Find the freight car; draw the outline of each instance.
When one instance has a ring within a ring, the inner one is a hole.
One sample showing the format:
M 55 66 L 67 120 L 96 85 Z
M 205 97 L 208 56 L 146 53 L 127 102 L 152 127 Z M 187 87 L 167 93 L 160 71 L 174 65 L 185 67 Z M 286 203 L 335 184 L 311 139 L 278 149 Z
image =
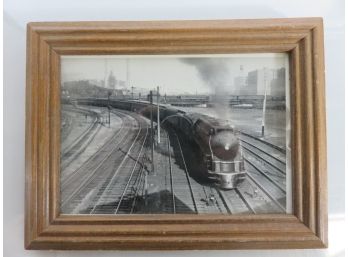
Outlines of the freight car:
M 160 105 L 160 121 L 167 124 L 184 135 L 186 139 L 191 140 L 198 145 L 204 162 L 207 169 L 207 174 L 202 170 L 202 176 L 206 176 L 215 181 L 218 186 L 223 189 L 232 189 L 237 187 L 240 182 L 244 180 L 246 175 L 243 156 L 238 137 L 238 133 L 230 126 L 219 120 L 206 115 L 195 113 L 189 113 L 164 105 Z M 87 98 L 89 99 L 77 99 L 78 104 L 99 106 L 102 107 L 110 106 L 114 108 L 121 109 L 138 113 L 150 119 L 152 107 L 153 120 L 157 120 L 157 105 L 152 105 L 148 102 L 144 101 L 127 101 Z

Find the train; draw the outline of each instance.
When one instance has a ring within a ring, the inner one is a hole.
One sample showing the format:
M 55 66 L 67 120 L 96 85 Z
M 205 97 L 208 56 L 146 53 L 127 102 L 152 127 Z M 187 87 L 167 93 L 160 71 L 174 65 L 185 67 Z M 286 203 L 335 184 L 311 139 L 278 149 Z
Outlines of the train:
M 184 113 L 180 111 L 174 116 L 168 118 L 168 122 L 177 130 L 184 134 L 185 138 L 193 140 L 199 147 L 201 156 L 206 168 L 207 172 L 201 171 L 202 175 L 207 177 L 214 181 L 219 188 L 224 189 L 231 189 L 235 188 L 244 180 L 246 175 L 242 150 L 238 136 L 238 132 L 230 126 L 222 121 L 203 114 L 193 113 Z
M 246 178 L 246 172 L 244 166 L 244 160 L 241 146 L 237 131 L 228 124 L 220 120 L 203 114 L 195 113 L 189 113 L 172 107 L 168 105 L 164 105 L 160 104 L 159 107 L 146 101 L 124 100 L 116 100 L 101 98 L 84 98 L 71 100 L 76 104 L 83 105 L 90 105 L 102 107 L 116 108 L 139 113 L 145 117 L 150 118 L 152 110 L 153 120 L 157 121 L 157 108 L 160 108 L 160 121 L 162 125 L 170 126 L 177 131 L 187 139 L 193 142 L 198 146 L 200 154 L 206 169 L 201 171 L 201 175 L 213 181 L 219 188 L 227 190 L 236 188 Z

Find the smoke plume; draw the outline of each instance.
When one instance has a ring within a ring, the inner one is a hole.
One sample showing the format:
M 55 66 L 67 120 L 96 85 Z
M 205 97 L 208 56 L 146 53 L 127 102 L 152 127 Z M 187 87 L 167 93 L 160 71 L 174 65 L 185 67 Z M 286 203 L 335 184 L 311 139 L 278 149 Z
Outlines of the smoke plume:
M 231 80 L 231 76 L 226 60 L 222 58 L 214 58 L 216 59 L 208 58 L 184 58 L 181 59 L 183 63 L 194 66 L 197 70 L 199 76 L 202 80 L 212 91 L 212 97 L 211 102 L 219 118 L 226 119 L 229 106 L 228 91 L 226 90 L 229 85 L 227 84 Z

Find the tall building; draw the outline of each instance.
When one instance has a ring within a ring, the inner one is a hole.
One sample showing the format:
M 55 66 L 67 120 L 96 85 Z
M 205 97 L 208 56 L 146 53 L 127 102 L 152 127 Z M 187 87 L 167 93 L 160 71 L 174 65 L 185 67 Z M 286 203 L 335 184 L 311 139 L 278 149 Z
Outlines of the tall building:
M 257 93 L 258 85 L 260 78 L 258 70 L 253 70 L 255 71 L 248 72 L 246 83 L 246 85 L 241 92 L 241 95 L 256 95 Z
M 246 82 L 247 78 L 243 76 L 238 76 L 234 78 L 234 89 L 232 93 L 236 95 L 240 95 L 242 90 L 246 87 Z
M 260 69 L 249 72 L 247 77 L 246 86 L 244 89 L 241 93 L 241 94 L 252 95 L 264 95 L 266 89 L 266 94 L 268 95 L 272 94 L 271 93 L 270 81 L 274 80 L 275 74 L 275 70 L 266 68 L 262 68 L 264 69 Z
M 107 80 L 107 88 L 112 89 L 116 89 L 116 87 L 117 81 L 115 76 L 114 76 L 112 71 L 111 70 Z
M 242 90 L 245 88 L 246 84 L 247 77 L 245 76 L 244 71 L 244 67 L 245 66 L 241 65 L 240 66 L 239 74 L 234 78 L 234 86 L 231 94 L 240 95 Z
M 285 71 L 286 73 L 285 68 L 281 68 L 277 70 L 275 70 L 275 78 L 271 80 L 270 85 L 270 90 L 271 90 L 270 94 L 273 96 L 285 96 Z

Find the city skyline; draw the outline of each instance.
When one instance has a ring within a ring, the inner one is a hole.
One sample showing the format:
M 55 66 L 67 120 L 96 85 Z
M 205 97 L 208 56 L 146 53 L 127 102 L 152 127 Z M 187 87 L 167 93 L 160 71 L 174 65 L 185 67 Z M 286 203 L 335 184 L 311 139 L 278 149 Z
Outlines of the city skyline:
M 114 74 L 113 83 L 117 89 L 126 89 L 130 91 L 132 86 L 135 91 L 147 91 L 159 86 L 162 92 L 169 94 L 212 94 L 218 91 L 230 93 L 236 92 L 236 88 L 241 87 L 236 82 L 236 78 L 248 78 L 250 72 L 266 68 L 274 71 L 284 68 L 286 73 L 288 73 L 288 62 L 286 54 L 240 54 L 236 55 L 205 57 L 196 56 L 182 57 L 155 57 L 147 58 L 142 56 L 125 58 L 109 57 L 104 58 L 83 56 L 84 57 L 63 57 L 61 77 L 62 85 L 66 82 L 87 80 L 93 82 L 96 86 L 109 87 L 110 81 L 110 74 Z M 262 83 L 256 83 L 258 87 L 262 87 Z M 264 88 L 260 88 L 256 91 L 264 91 Z

